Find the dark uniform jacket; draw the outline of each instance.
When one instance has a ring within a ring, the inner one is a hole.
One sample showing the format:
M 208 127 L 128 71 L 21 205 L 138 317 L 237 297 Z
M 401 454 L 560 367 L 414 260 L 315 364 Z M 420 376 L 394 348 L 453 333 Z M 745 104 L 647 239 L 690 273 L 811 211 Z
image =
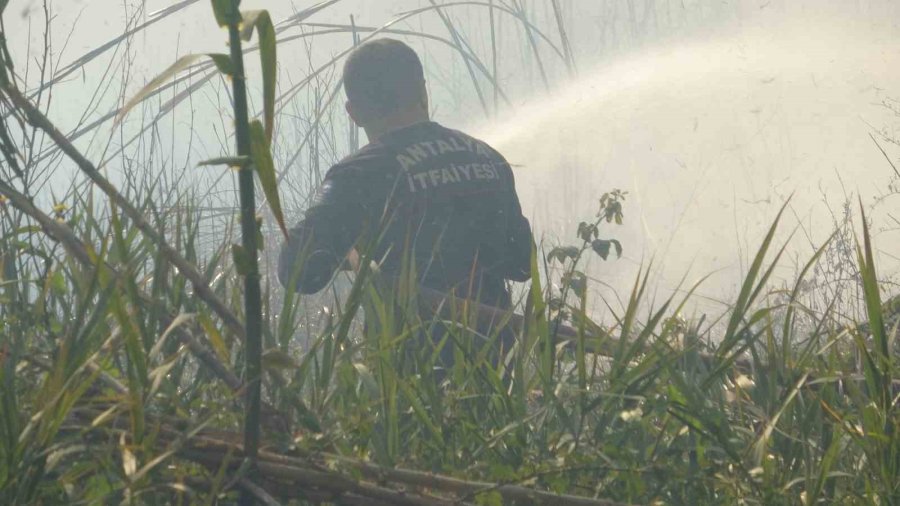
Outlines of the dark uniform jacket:
M 376 262 L 382 275 L 399 275 L 404 268 L 413 268 L 421 285 L 445 292 L 453 291 L 458 296 L 476 298 L 487 304 L 505 306 L 510 302 L 505 280 L 526 281 L 530 276 L 530 257 L 533 240 L 529 222 L 522 214 L 509 164 L 499 153 L 483 142 L 433 122 L 423 122 L 392 132 L 369 144 L 330 169 L 314 201 L 299 224 L 291 230 L 279 259 L 279 279 L 287 286 L 292 278 L 297 282 L 292 288 L 303 293 L 316 293 L 327 284 L 352 247 L 369 252 L 369 257 Z

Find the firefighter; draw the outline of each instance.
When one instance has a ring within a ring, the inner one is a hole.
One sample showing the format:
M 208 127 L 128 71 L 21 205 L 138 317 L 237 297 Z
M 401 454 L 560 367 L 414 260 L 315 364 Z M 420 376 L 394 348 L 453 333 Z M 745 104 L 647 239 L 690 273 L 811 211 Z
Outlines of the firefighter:
M 400 41 L 385 38 L 368 41 L 352 51 L 343 68 L 343 85 L 347 96 L 346 109 L 353 121 L 364 130 L 370 143 L 331 167 L 301 222 L 291 229 L 279 257 L 279 279 L 289 289 L 308 294 L 322 290 L 338 270 L 363 250 L 376 265 L 378 276 L 386 279 L 412 268 L 420 286 L 502 308 L 512 305 L 507 281 L 528 281 L 533 240 L 529 222 L 522 214 L 510 166 L 501 154 L 484 142 L 431 120 L 423 66 L 414 50 Z

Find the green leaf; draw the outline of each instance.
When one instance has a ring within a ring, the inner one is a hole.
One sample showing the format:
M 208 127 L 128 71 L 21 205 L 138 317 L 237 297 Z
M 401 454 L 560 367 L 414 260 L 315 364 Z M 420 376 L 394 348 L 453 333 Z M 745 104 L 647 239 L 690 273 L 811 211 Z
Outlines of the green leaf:
M 200 314 L 198 319 L 200 324 L 206 333 L 208 339 L 219 358 L 226 362 L 230 362 L 230 355 L 229 350 L 221 334 L 211 319 L 206 314 Z
M 405 380 L 398 378 L 396 384 L 407 399 L 414 414 L 417 415 L 418 421 L 428 429 L 434 439 L 439 442 L 443 441 L 444 437 L 440 426 L 436 424 L 430 415 L 430 412 L 422 402 L 415 389 Z
M 54 293 L 58 295 L 65 295 L 67 287 L 65 277 L 62 271 L 58 270 L 53 273 L 51 280 L 51 287 Z
M 592 238 L 597 236 L 598 232 L 597 226 L 593 224 L 589 224 L 585 222 L 581 222 L 578 227 L 578 237 L 587 242 L 591 241 Z
M 870 332 L 877 349 L 881 354 L 883 359 L 888 359 L 890 355 L 884 320 L 880 291 L 874 259 L 872 243 L 868 224 L 861 198 L 859 204 L 861 214 L 863 230 L 863 246 L 857 245 L 857 256 L 863 287 Z
M 737 331 L 755 298 L 768 279 L 784 248 L 778 253 L 767 271 L 762 271 L 765 257 L 771 246 L 782 216 L 789 203 L 789 199 L 781 207 L 768 231 L 751 264 L 743 282 L 736 301 L 732 309 L 722 343 L 717 351 L 719 358 L 724 357 L 737 343 L 741 338 L 742 334 Z M 763 275 L 759 278 L 761 271 Z
M 242 24 L 241 37 L 246 41 L 250 40 L 255 28 L 258 33 L 263 82 L 263 94 L 265 129 L 265 135 L 267 142 L 271 142 L 274 126 L 274 110 L 276 87 L 276 65 L 277 61 L 276 48 L 276 38 L 274 26 L 267 11 L 263 10 L 255 10 L 242 13 Z
M 199 166 L 207 166 L 226 165 L 232 167 L 241 168 L 249 165 L 252 161 L 249 157 L 241 156 L 235 156 L 231 157 L 227 156 L 223 157 L 214 158 L 202 161 L 197 164 Z
M 220 72 L 227 75 L 233 75 L 234 71 L 230 56 L 223 54 L 212 53 L 208 54 L 193 54 L 184 56 L 179 59 L 144 87 L 123 106 L 116 116 L 114 124 L 119 123 L 130 110 L 136 105 L 144 100 L 147 96 L 180 71 L 190 66 L 198 60 L 207 57 L 211 58 Z
M 146 395 L 148 398 L 153 396 L 159 389 L 171 370 L 177 363 L 177 353 L 176 355 L 148 373 L 148 377 L 151 381 L 151 385 Z
M 237 20 L 238 18 L 237 14 L 240 0 L 212 0 L 212 7 L 217 22 L 220 27 L 223 27 Z
M 611 247 L 615 249 L 617 258 L 621 258 L 623 249 L 620 242 L 616 240 L 605 240 L 597 239 L 591 242 L 591 247 L 603 260 L 607 260 L 610 252 Z
M 566 247 L 557 247 L 552 250 L 548 253 L 548 260 L 552 262 L 553 260 L 557 260 L 561 263 L 564 263 L 568 258 L 573 260 L 578 257 L 579 253 L 579 248 L 572 246 L 568 246 Z
M 264 193 L 269 203 L 270 208 L 283 233 L 287 238 L 287 230 L 280 202 L 277 186 L 277 180 L 269 146 L 262 125 L 257 119 L 250 123 L 251 149 L 254 164 Z
M 219 53 L 207 53 L 206 55 L 211 59 L 221 73 L 228 76 L 233 76 L 235 72 L 234 66 L 232 61 L 230 55 Z
M 251 258 L 246 250 L 241 245 L 233 244 L 232 247 L 232 253 L 234 264 L 239 275 L 246 276 L 251 270 Z
M 807 372 L 801 376 L 800 380 L 796 382 L 783 401 L 774 416 L 769 420 L 761 434 L 752 446 L 756 465 L 761 465 L 765 457 L 771 437 L 780 419 L 806 382 L 811 373 Z
M 611 242 L 607 240 L 595 239 L 597 240 L 592 241 L 591 246 L 594 252 L 598 254 L 603 260 L 607 260 L 611 247 Z
M 148 358 L 154 359 L 161 354 L 164 345 L 168 338 L 177 328 L 186 324 L 194 319 L 195 315 L 188 313 L 179 313 L 168 326 L 159 339 L 154 344 L 148 354 Z
M 807 504 L 816 504 L 819 496 L 827 480 L 832 469 L 840 454 L 842 440 L 840 426 L 836 426 L 836 430 L 832 430 L 834 436 L 832 441 L 820 462 L 819 467 L 818 475 L 812 488 L 808 488 L 807 499 Z
M 499 492 L 495 491 L 489 491 L 484 493 L 479 494 L 476 498 L 476 504 L 479 506 L 503 506 L 503 500 L 502 496 Z
M 587 287 L 587 278 L 585 274 L 579 271 L 570 271 L 572 272 L 567 272 L 563 275 L 561 280 L 562 284 L 571 288 L 580 296 L 586 293 Z
M 515 469 L 509 465 L 500 463 L 497 463 L 490 465 L 489 470 L 491 479 L 495 481 L 514 481 L 517 477 Z

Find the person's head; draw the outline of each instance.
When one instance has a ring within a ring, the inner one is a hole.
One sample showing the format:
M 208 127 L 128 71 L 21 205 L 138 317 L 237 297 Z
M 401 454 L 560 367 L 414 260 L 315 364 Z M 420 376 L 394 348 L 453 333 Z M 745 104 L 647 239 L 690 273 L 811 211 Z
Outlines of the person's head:
M 428 100 L 422 64 L 414 50 L 404 43 L 397 40 L 384 38 L 370 41 L 361 45 L 350 54 L 343 68 L 343 83 L 347 98 L 346 110 L 355 122 L 366 130 L 370 138 L 413 123 L 428 120 Z

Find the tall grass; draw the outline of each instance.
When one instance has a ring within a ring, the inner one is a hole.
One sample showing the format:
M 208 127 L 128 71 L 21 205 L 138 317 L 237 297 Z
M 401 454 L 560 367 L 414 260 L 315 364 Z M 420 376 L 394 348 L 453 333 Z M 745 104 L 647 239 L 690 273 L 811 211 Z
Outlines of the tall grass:
M 734 301 L 724 314 L 684 318 L 694 286 L 680 299 L 650 300 L 648 268 L 636 278 L 623 308 L 606 321 L 595 321 L 588 312 L 591 280 L 579 271 L 588 257 L 617 251 L 614 224 L 624 218 L 624 195 L 613 192 L 601 199 L 597 221 L 581 223 L 575 243 L 532 255 L 532 284 L 512 312 L 481 312 L 475 302 L 435 296 L 407 281 L 386 292 L 366 270 L 357 274 L 346 295 L 317 313 L 304 307 L 324 299 L 301 300 L 260 277 L 260 306 L 247 304 L 243 256 L 231 254 L 238 219 L 229 218 L 210 243 L 201 195 L 161 180 L 138 166 L 125 173 L 126 190 L 115 189 L 15 84 L 8 52 L 0 45 L 4 166 L 0 192 L 0 499 L 8 504 L 117 503 L 229 503 L 242 491 L 246 501 L 310 504 L 649 504 L 889 504 L 900 502 L 896 298 L 883 303 L 869 223 L 862 212 L 856 261 L 866 322 L 848 322 L 831 304 L 813 312 L 800 287 L 828 251 L 826 243 L 806 262 L 790 292 L 771 291 L 768 281 L 784 247 L 773 243 L 780 215 L 763 238 Z M 52 205 L 42 205 L 17 174 L 32 167 L 19 139 L 44 133 L 93 180 L 91 186 L 75 184 Z M 505 325 L 515 329 L 516 345 L 495 361 L 493 344 Z M 471 72 L 485 68 L 445 16 L 455 50 L 470 55 Z M 252 383 L 260 386 L 259 422 L 244 416 Z M 259 309 L 259 349 L 247 344 L 245 322 Z M 242 167 L 257 154 L 242 139 L 237 156 L 218 160 Z M 496 322 L 490 335 L 478 335 L 469 323 L 486 316 Z M 452 347 L 455 360 L 448 371 L 435 368 L 442 347 Z M 254 455 L 254 441 L 240 433 L 260 429 L 257 467 L 244 460 Z M 504 12 L 522 13 L 523 3 L 490 2 Z M 352 23 L 339 29 L 353 34 L 384 33 Z M 436 324 L 449 328 L 439 343 L 428 338 Z M 433 317 L 422 317 L 421 304 L 440 306 Z M 233 40 L 231 62 L 240 61 L 241 47 Z M 379 324 L 359 327 L 360 312 Z
M 456 361 L 446 376 L 435 376 L 436 349 L 414 337 L 431 324 L 414 313 L 388 311 L 396 302 L 375 297 L 365 275 L 358 278 L 348 302 L 301 355 L 291 345 L 296 304 L 289 295 L 281 308 L 267 307 L 264 397 L 273 410 L 289 416 L 288 428 L 270 424 L 264 446 L 316 461 L 356 479 L 372 478 L 366 460 L 388 468 L 420 469 L 496 484 L 459 493 L 471 500 L 490 503 L 517 493 L 513 485 L 630 502 L 703 503 L 891 502 L 897 499 L 896 356 L 879 297 L 867 225 L 862 228 L 860 263 L 872 337 L 842 324 L 835 314 L 810 315 L 801 326 L 795 316 L 803 301 L 771 305 L 763 287 L 774 250 L 765 240 L 720 336 L 700 321 L 681 322 L 677 317 L 686 300 L 666 301 L 642 318 L 648 278 L 637 279 L 625 311 L 608 324 L 591 321 L 583 312 L 585 291 L 570 290 L 567 297 L 534 282 L 517 343 L 500 366 L 491 362 L 471 330 L 459 325 L 440 346 L 457 346 Z M 172 272 L 171 263 L 130 225 L 129 218 L 72 196 L 62 223 L 36 209 L 15 206 L 18 196 L 4 185 L 3 251 L 29 251 L 29 255 L 4 256 L 29 277 L 4 280 L 3 454 L 2 489 L 7 502 L 27 504 L 37 501 L 200 501 L 218 498 L 233 479 L 226 469 L 192 464 L 179 447 L 198 429 L 224 435 L 239 428 L 238 398 L 173 335 L 178 328 L 205 342 L 226 368 L 239 369 L 244 347 Z M 239 315 L 243 304 L 239 278 L 227 254 L 213 257 L 203 270 L 214 292 Z M 152 221 L 190 252 L 197 236 L 196 211 L 186 195 L 178 211 Z M 567 345 L 553 329 L 562 308 L 579 329 L 577 346 Z M 368 314 L 382 314 L 381 324 L 356 335 L 350 322 L 363 299 Z M 86 258 L 54 251 L 58 228 L 81 240 Z M 444 317 L 463 324 L 471 316 L 455 301 Z M 42 219 L 49 237 L 14 222 Z M 586 354 L 583 349 L 612 343 L 610 356 Z M 164 436 L 175 419 L 183 441 Z M 177 316 L 164 326 L 156 313 L 163 309 Z M 776 335 L 786 342 L 807 342 L 806 347 L 776 346 Z M 146 304 L 145 291 L 161 302 L 158 310 Z M 851 351 L 863 356 L 863 369 L 856 369 Z M 148 201 L 141 212 L 153 215 Z

